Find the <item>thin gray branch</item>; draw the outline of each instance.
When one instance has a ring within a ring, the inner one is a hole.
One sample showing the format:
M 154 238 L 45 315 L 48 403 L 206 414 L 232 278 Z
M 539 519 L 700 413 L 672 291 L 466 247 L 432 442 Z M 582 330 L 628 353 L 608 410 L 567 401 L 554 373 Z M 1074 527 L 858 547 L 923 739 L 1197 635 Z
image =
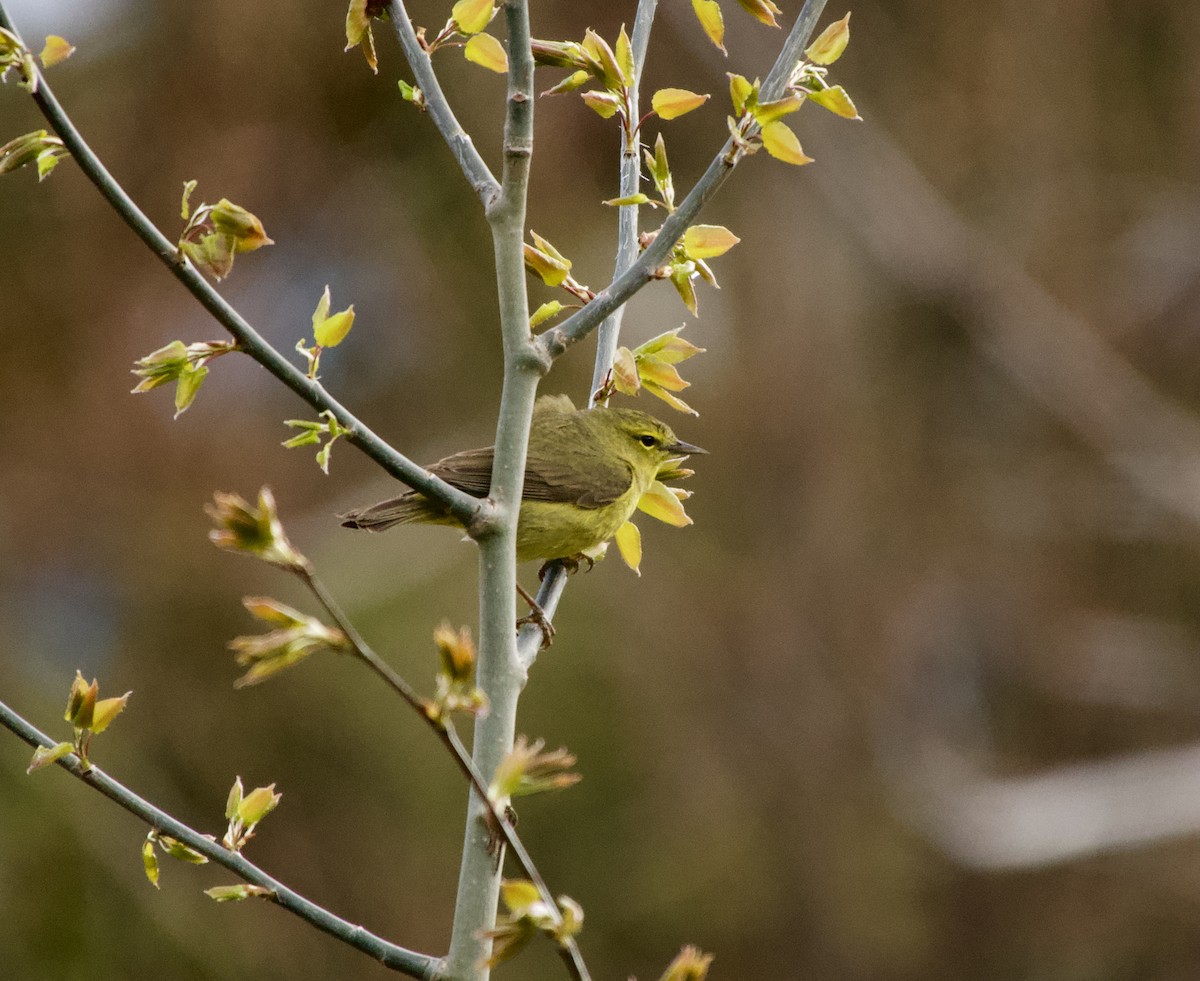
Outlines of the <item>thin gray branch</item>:
M 589 334 L 607 317 L 653 279 L 653 274 L 665 261 L 675 244 L 707 203 L 717 192 L 733 171 L 737 161 L 733 154 L 734 143 L 732 136 L 723 146 L 699 180 L 674 212 L 665 220 L 654 241 L 630 268 L 619 276 L 583 308 L 561 323 L 538 337 L 547 358 L 556 358 Z M 788 78 L 799 60 L 827 0 L 807 0 L 791 30 L 778 57 L 760 90 L 762 101 L 772 101 L 782 96 Z
M 439 975 L 440 960 L 391 943 L 309 901 L 247 860 L 240 854 L 229 850 L 151 804 L 94 766 L 86 770 L 77 755 L 69 754 L 57 761 L 57 765 L 137 817 L 158 832 L 176 839 L 230 871 L 246 882 L 269 889 L 271 901 L 308 922 L 315 927 L 377 960 L 389 968 L 419 979 L 433 979 Z M 31 746 L 51 748 L 56 742 L 0 701 L 0 723 Z
M 390 19 L 418 86 L 424 95 L 427 112 L 457 160 L 470 185 L 486 209 L 490 208 L 500 193 L 500 186 L 454 114 L 440 86 L 429 55 L 421 45 L 409 16 L 402 0 L 391 0 L 388 6 Z
M 423 494 L 442 503 L 468 527 L 477 526 L 487 509 L 480 501 L 445 482 L 393 449 L 324 389 L 281 355 L 229 304 L 195 268 L 182 259 L 175 244 L 168 240 L 135 204 L 86 143 L 39 72 L 37 88 L 32 97 L 56 134 L 60 137 L 83 172 L 125 222 L 215 319 L 237 340 L 239 348 L 319 412 L 330 411 L 349 432 L 345 438 L 391 474 Z M 0 1 L 0 25 L 12 33 L 18 34 L 4 5 Z

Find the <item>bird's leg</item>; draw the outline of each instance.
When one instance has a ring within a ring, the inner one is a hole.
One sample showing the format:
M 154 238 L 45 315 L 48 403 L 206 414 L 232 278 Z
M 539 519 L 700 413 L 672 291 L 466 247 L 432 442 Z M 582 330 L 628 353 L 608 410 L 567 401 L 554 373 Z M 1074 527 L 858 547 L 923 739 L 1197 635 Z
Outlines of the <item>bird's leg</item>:
M 518 631 L 523 624 L 531 623 L 537 624 L 542 633 L 543 639 L 542 648 L 549 647 L 552 643 L 555 632 L 553 625 L 543 609 L 529 593 L 518 582 L 516 586 L 518 592 L 521 597 L 530 607 L 530 614 L 517 620 L 516 624 Z
M 587 562 L 587 572 L 591 571 L 595 564 L 595 560 L 587 554 L 580 552 L 571 556 L 567 556 L 545 562 L 539 569 L 538 574 L 539 581 L 543 581 L 553 563 L 559 563 L 569 575 L 578 572 L 582 562 Z

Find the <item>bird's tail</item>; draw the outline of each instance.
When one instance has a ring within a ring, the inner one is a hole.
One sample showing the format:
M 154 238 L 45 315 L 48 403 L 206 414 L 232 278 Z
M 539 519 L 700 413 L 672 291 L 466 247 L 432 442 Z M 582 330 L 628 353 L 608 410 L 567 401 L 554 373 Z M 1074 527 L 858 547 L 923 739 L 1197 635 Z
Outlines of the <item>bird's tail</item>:
M 431 516 L 428 501 L 416 495 L 408 494 L 369 506 L 352 510 L 340 516 L 344 527 L 380 532 L 397 525 L 417 521 L 431 521 Z

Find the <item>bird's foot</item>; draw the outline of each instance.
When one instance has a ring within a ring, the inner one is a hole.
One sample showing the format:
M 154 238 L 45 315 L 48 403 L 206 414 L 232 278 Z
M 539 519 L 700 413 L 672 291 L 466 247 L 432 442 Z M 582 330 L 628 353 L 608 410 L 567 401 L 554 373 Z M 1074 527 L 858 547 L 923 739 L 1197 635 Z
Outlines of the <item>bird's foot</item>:
M 590 572 L 595 564 L 595 559 L 584 553 L 580 552 L 573 555 L 560 558 L 546 562 L 539 568 L 538 575 L 539 581 L 543 581 L 553 563 L 559 563 L 569 575 L 579 571 L 582 564 L 586 562 L 587 566 L 586 571 Z
M 518 592 L 522 598 L 530 607 L 530 613 L 526 616 L 517 619 L 516 626 L 519 633 L 521 626 L 531 623 L 536 624 L 542 633 L 542 641 L 541 648 L 547 648 L 552 645 L 555 629 L 546 613 L 533 597 L 518 583 L 517 588 Z

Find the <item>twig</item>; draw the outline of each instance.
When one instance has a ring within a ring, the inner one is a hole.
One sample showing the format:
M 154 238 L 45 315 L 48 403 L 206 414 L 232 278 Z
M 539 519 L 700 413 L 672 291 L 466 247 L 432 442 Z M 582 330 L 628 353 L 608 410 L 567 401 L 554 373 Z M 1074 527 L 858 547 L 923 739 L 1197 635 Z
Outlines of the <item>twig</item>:
M 355 655 L 406 701 L 431 728 L 451 753 L 456 763 L 490 813 L 491 819 L 510 848 L 524 875 L 537 886 L 544 902 L 552 909 L 557 909 L 553 896 L 507 815 L 491 799 L 487 785 L 449 721 L 443 722 L 429 716 L 423 700 L 408 683 L 368 645 L 318 577 L 311 570 L 297 569 L 296 573 L 311 591 L 352 645 Z
M 421 45 L 402 0 L 391 0 L 388 6 L 391 21 L 406 58 L 414 74 L 415 80 L 424 95 L 427 112 L 453 153 L 469 183 L 487 210 L 500 195 L 500 186 L 453 112 L 440 86 L 429 55 Z
M 86 772 L 77 755 L 69 754 L 55 762 L 65 770 L 140 819 L 156 831 L 176 839 L 248 882 L 269 890 L 268 899 L 326 933 L 379 961 L 387 967 L 419 979 L 433 979 L 439 975 L 441 965 L 438 959 L 402 947 L 385 940 L 359 926 L 342 919 L 300 895 L 247 860 L 240 854 L 229 850 L 154 806 L 93 765 Z M 51 748 L 56 742 L 0 701 L 0 723 L 31 746 Z
M 731 153 L 735 144 L 732 137 L 727 140 L 704 173 L 678 207 L 664 222 L 654 240 L 631 267 L 620 275 L 581 310 L 539 336 L 539 342 L 547 358 L 554 359 L 588 335 L 605 319 L 648 283 L 690 224 L 728 178 L 737 164 Z M 807 0 L 761 90 L 761 101 L 773 101 L 782 95 L 788 77 L 798 62 L 827 0 Z
M 334 398 L 322 386 L 284 358 L 180 255 L 176 246 L 157 229 L 110 174 L 76 129 L 40 73 L 32 98 L 86 176 L 94 184 L 113 209 L 213 317 L 238 341 L 238 347 L 315 409 L 331 412 L 348 432 L 345 438 L 397 479 L 444 505 L 469 528 L 479 529 L 489 519 L 487 504 L 443 481 L 392 448 Z M 4 5 L 0 1 L 0 25 L 15 35 L 17 31 Z

